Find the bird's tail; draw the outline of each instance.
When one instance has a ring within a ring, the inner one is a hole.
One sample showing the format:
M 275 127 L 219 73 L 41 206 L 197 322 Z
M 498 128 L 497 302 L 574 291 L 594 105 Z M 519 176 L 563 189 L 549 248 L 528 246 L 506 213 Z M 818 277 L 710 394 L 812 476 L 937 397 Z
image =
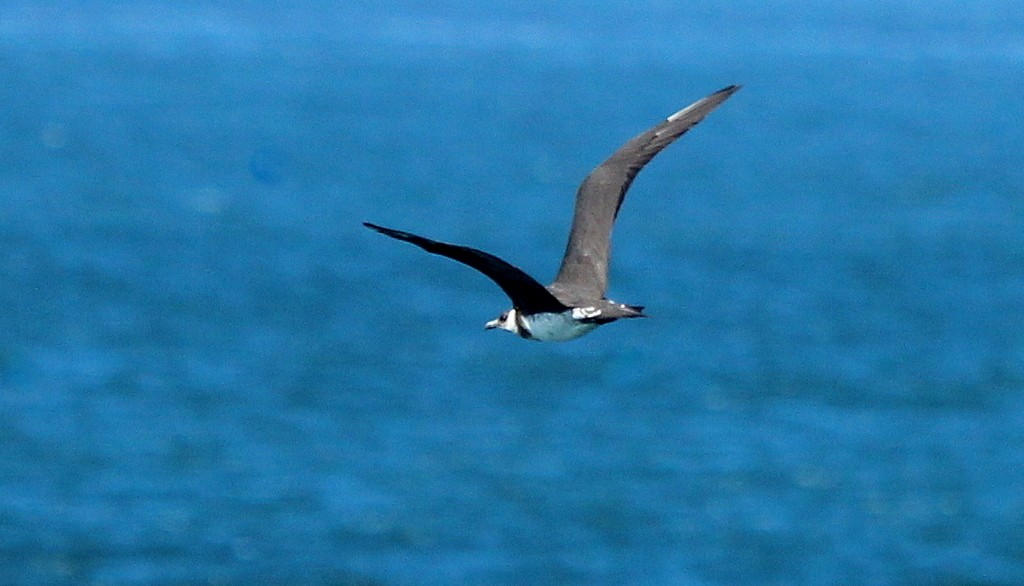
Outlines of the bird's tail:
M 627 309 L 634 314 L 626 317 L 649 317 L 643 313 L 645 306 L 629 305 L 625 305 L 626 309 Z

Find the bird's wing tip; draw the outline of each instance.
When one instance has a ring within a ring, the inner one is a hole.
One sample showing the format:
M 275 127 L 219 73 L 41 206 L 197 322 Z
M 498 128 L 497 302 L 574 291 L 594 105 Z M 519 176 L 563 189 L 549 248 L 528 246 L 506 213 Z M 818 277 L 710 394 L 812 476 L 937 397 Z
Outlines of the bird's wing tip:
M 712 109 L 744 86 L 737 84 L 733 84 L 715 92 L 700 100 L 670 115 L 666 120 L 668 122 L 673 122 L 710 103 L 714 103 Z
M 393 237 L 398 238 L 405 233 L 368 222 L 362 222 L 363 226 L 376 232 L 385 235 Z

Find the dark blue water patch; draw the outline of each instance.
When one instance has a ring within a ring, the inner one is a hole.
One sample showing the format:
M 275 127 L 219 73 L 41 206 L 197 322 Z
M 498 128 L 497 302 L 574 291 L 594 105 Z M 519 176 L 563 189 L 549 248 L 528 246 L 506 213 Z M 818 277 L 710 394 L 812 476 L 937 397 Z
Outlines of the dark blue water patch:
M 275 185 L 280 183 L 285 173 L 286 166 L 285 155 L 279 148 L 271 147 L 260 147 L 254 151 L 249 160 L 249 170 L 255 180 L 263 184 L 270 185 Z

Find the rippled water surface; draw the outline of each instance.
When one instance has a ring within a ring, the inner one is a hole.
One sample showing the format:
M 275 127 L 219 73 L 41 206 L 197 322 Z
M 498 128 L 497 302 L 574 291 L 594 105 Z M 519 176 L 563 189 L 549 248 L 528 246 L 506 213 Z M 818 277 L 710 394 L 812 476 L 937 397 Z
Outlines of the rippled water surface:
M 1015 2 L 865 3 L 740 2 L 717 8 L 683 8 L 660 2 L 558 3 L 543 10 L 477 2 L 122 3 L 82 3 L 75 9 L 13 0 L 0 13 L 0 584 L 1019 584 L 1024 574 L 1024 288 L 1024 13 Z M 651 319 L 612 324 L 569 344 L 537 344 L 481 327 L 508 306 L 499 289 L 472 270 L 364 230 L 364 220 L 491 250 L 548 282 L 563 250 L 575 188 L 586 172 L 626 139 L 684 105 L 733 82 L 745 88 L 646 168 L 632 187 L 616 230 L 611 297 L 647 307 Z

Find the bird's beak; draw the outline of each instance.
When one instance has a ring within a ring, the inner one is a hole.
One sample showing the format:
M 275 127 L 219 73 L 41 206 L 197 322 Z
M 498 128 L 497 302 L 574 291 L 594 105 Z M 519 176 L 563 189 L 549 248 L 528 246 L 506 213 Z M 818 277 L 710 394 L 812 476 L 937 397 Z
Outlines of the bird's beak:
M 500 317 L 499 319 L 495 319 L 490 321 L 485 324 L 485 330 L 494 329 L 500 327 Z

